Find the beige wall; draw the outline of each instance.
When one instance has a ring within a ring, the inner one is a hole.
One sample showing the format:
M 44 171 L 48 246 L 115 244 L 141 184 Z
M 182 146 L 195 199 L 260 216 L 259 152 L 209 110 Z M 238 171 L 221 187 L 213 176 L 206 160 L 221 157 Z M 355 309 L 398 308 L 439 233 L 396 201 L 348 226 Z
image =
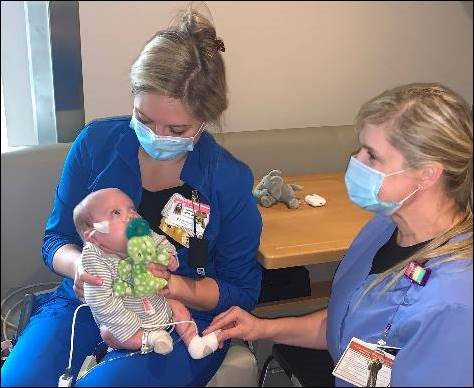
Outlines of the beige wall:
M 361 103 L 384 89 L 403 83 L 419 81 L 439 81 L 457 90 L 472 104 L 473 94 L 473 31 L 472 10 L 462 2 L 413 2 L 209 2 L 219 36 L 223 38 L 226 48 L 224 55 L 228 73 L 230 106 L 225 115 L 224 131 L 235 131 L 347 124 L 351 123 Z M 91 2 L 79 2 L 84 82 L 85 115 L 87 120 L 98 117 L 130 113 L 132 102 L 129 92 L 128 73 L 129 66 L 147 40 L 157 30 L 165 27 L 175 11 L 187 3 L 183 2 Z

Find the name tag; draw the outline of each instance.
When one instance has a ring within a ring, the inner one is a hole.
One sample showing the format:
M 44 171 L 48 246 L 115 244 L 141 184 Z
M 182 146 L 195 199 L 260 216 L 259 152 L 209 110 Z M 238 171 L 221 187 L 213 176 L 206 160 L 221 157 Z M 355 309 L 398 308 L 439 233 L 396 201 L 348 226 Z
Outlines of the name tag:
M 210 209 L 209 205 L 198 202 L 194 202 L 189 199 L 184 198 L 181 194 L 174 193 L 163 209 L 161 214 L 165 217 L 165 222 L 169 225 L 178 227 L 184 229 L 190 236 L 194 236 L 194 217 L 196 220 L 196 237 L 202 237 L 209 222 Z
M 148 298 L 143 298 L 142 301 L 144 310 L 147 315 L 154 315 L 156 312 L 152 304 Z
M 189 236 L 202 238 L 205 230 L 209 222 L 210 210 L 209 205 L 187 199 L 179 194 L 175 193 L 171 197 L 163 209 L 161 213 L 163 217 L 160 224 L 160 229 L 167 234 L 189 249 Z M 196 237 L 194 234 L 195 227 L 196 229 Z
M 381 349 L 377 344 L 368 343 L 353 337 L 335 367 L 332 373 L 335 376 L 358 387 L 364 387 L 368 384 L 370 369 L 370 362 L 377 358 L 381 363 L 381 368 L 377 371 L 376 382 L 375 386 L 382 387 L 388 387 L 390 384 L 391 374 L 393 361 L 395 357 Z

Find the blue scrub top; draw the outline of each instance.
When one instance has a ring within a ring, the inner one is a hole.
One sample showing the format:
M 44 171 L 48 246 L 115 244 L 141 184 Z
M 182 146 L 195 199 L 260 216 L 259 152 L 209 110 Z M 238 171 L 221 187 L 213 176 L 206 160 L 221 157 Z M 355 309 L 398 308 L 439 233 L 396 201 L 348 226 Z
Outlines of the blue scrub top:
M 204 267 L 206 276 L 215 280 L 219 288 L 219 299 L 215 308 L 208 311 L 190 309 L 193 317 L 211 321 L 213 317 L 235 304 L 249 311 L 257 304 L 261 282 L 261 267 L 256 258 L 262 227 L 262 220 L 252 193 L 254 178 L 249 167 L 234 157 L 216 142 L 212 135 L 203 131 L 193 151 L 189 152 L 181 173 L 181 180 L 199 191 L 200 200 L 211 207 L 210 219 L 203 237 L 209 241 L 207 262 Z M 116 187 L 128 194 L 138 209 L 141 200 L 142 186 L 138 156 L 139 142 L 135 133 L 129 126 L 131 116 L 94 120 L 84 128 L 73 143 L 65 161 L 61 177 L 57 187 L 51 213 L 47 221 L 42 252 L 45 263 L 54 271 L 53 258 L 56 251 L 65 244 L 83 245 L 74 225 L 72 215 L 74 207 L 88 194 L 101 188 Z M 198 278 L 197 270 L 188 263 L 188 247 L 177 248 L 180 265 L 176 273 L 185 277 Z M 73 280 L 66 277 L 56 292 L 59 297 L 77 300 L 73 288 Z
M 436 266 L 436 259 L 432 259 L 426 263 L 432 270 L 430 277 L 425 286 L 420 286 L 403 277 L 381 296 L 380 292 L 390 279 L 385 280 L 360 299 L 363 292 L 377 274 L 369 274 L 374 256 L 381 247 L 389 240 L 395 229 L 395 224 L 388 216 L 376 216 L 366 225 L 355 239 L 341 263 L 334 277 L 328 310 L 327 331 L 327 339 L 329 352 L 336 364 L 352 337 L 356 337 L 366 342 L 375 343 L 382 337 L 386 326 L 390 322 L 391 328 L 386 341 L 387 345 L 401 348 L 394 361 L 391 378 L 391 386 L 473 386 L 473 286 L 472 259 L 446 262 Z M 348 383 L 336 378 L 336 386 L 352 386 Z

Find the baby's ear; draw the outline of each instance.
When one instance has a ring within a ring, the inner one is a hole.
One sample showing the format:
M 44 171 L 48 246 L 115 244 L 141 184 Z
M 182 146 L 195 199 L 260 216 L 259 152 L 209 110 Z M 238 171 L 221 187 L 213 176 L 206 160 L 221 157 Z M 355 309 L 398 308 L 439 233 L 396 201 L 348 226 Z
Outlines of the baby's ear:
M 93 228 L 87 228 L 86 230 L 82 232 L 82 239 L 86 242 L 93 242 L 95 233 L 98 232 Z

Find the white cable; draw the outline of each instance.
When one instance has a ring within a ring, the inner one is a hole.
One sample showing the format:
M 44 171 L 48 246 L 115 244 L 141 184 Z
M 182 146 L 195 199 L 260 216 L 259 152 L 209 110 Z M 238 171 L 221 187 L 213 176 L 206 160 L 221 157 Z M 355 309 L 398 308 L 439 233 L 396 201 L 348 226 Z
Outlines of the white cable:
M 136 351 L 123 355 L 121 355 L 105 361 L 103 361 L 93 366 L 85 372 L 84 373 L 80 378 L 78 378 L 76 382 L 88 375 L 93 369 L 105 363 L 113 361 L 117 359 L 125 358 L 133 356 L 137 354 L 141 354 L 141 351 Z
M 199 333 L 198 328 L 195 322 L 193 321 L 175 321 L 177 322 L 172 322 L 165 324 L 160 324 L 155 328 L 164 327 L 173 326 L 173 330 L 174 330 L 174 326 L 178 324 L 189 323 L 190 323 L 194 324 L 196 331 L 197 335 Z M 180 338 L 175 342 L 174 343 L 175 345 L 179 343 L 182 339 L 180 335 Z M 170 334 L 172 331 L 171 329 L 171 331 Z
M 135 351 L 124 355 L 120 355 L 116 357 L 101 362 L 95 365 L 85 372 L 81 377 L 82 378 L 83 378 L 91 372 L 94 368 L 98 367 L 98 366 L 108 362 L 114 361 L 114 360 L 123 358 L 130 357 L 137 354 L 141 354 L 141 351 Z M 194 321 L 178 321 L 176 322 L 169 322 L 171 323 L 156 325 L 159 327 L 166 327 L 168 326 L 186 323 L 190 323 L 194 324 L 195 327 L 198 334 L 198 330 L 197 325 Z M 182 340 L 180 336 L 180 339 L 173 344 L 175 344 L 179 343 Z M 80 307 L 83 305 L 79 306 Z
M 164 324 L 160 324 L 156 326 L 159 327 L 164 327 L 173 326 L 179 324 L 186 323 L 190 323 L 194 324 L 195 327 L 197 332 L 198 332 L 198 329 L 196 323 L 193 321 L 174 321 L 176 322 L 171 322 Z
M 87 306 L 85 303 L 80 305 L 75 309 L 72 321 L 71 337 L 70 346 L 69 361 L 67 370 L 71 370 L 72 360 L 73 349 L 73 345 L 75 326 L 75 322 L 78 310 L 82 307 Z
M 72 371 L 72 360 L 74 340 L 75 322 L 78 310 L 82 307 L 89 306 L 85 303 L 76 307 L 74 311 L 71 327 L 71 335 L 70 346 L 69 359 L 68 366 L 63 374 L 59 378 L 58 383 L 58 387 L 71 387 L 73 378 Z

